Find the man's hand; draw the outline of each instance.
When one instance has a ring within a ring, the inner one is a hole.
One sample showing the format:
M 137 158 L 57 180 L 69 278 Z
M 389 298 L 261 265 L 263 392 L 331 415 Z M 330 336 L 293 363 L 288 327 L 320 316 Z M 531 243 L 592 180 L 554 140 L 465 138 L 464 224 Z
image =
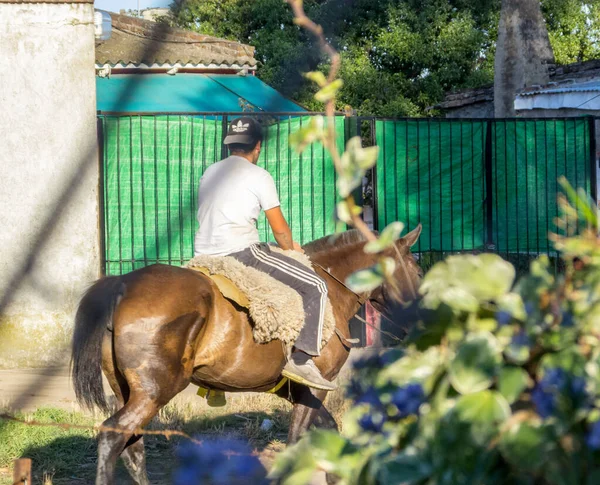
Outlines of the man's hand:
M 305 252 L 301 246 L 300 244 L 295 241 L 293 241 L 293 248 L 294 250 L 299 252 L 303 254 L 305 253 Z

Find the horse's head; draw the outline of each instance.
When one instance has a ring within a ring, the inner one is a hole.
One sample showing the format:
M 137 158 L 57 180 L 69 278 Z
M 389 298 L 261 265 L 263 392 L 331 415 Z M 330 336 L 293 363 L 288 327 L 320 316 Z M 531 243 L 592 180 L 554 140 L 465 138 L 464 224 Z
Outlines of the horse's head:
M 400 302 L 406 302 L 414 299 L 420 282 L 421 271 L 409 249 L 418 241 L 422 228 L 420 223 L 415 229 L 397 241 L 394 247 L 387 249 L 383 255 L 393 258 L 396 262 L 396 269 L 393 277 L 394 283 L 385 283 L 371 292 L 359 295 L 370 301 L 377 310 L 388 316 L 392 313 L 396 305 Z M 351 230 L 335 237 L 325 237 L 303 246 L 313 261 L 319 264 L 331 275 L 340 281 L 344 281 L 353 272 L 372 266 L 375 262 L 378 255 L 370 254 L 364 252 L 365 239 L 359 231 Z M 348 288 L 344 286 L 342 292 L 349 292 Z M 334 295 L 330 293 L 330 298 L 336 299 Z
M 417 264 L 411 252 L 411 248 L 417 241 L 421 233 L 422 227 L 420 223 L 416 228 L 397 241 L 394 247 L 387 251 L 385 255 L 393 258 L 396 263 L 396 268 L 391 282 L 386 282 L 372 292 L 368 299 L 376 310 L 389 317 L 396 305 L 414 300 L 419 286 L 422 275 L 422 270 Z

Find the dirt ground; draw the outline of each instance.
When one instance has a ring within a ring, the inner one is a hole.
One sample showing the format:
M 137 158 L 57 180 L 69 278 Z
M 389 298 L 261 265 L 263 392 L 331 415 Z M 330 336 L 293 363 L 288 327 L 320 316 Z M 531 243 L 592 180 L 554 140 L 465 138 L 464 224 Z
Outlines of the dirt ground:
M 245 437 L 249 436 L 261 443 L 259 450 L 261 461 L 266 469 L 270 468 L 278 452 L 284 450 L 287 431 L 286 417 L 279 419 L 276 428 L 269 434 L 261 433 L 260 426 L 264 420 L 273 416 L 268 414 L 280 406 L 288 406 L 278 413 L 287 415 L 290 405 L 270 395 L 260 394 L 238 394 L 228 395 L 228 406 L 222 409 L 225 413 L 214 418 L 205 415 L 211 410 L 206 407 L 205 401 L 196 395 L 197 388 L 191 385 L 175 398 L 174 408 L 169 413 L 178 414 L 175 418 L 168 416 L 166 420 L 191 433 L 202 432 L 207 428 L 209 434 L 227 435 Z M 58 408 L 68 411 L 82 411 L 76 402 L 70 379 L 70 372 L 67 366 L 36 369 L 18 369 L 0 370 L 0 408 L 16 411 L 31 411 L 41 408 Z M 172 444 L 167 445 L 159 440 L 147 440 L 146 446 L 149 476 L 152 484 L 165 485 L 171 483 L 172 472 L 177 465 Z M 56 476 L 54 482 L 45 482 L 44 485 L 55 485 L 88 483 L 95 471 L 95 440 L 90 439 L 77 445 L 90 448 L 86 461 L 79 466 L 78 475 L 87 479 L 62 477 Z M 120 465 L 117 475 L 117 483 L 131 483 L 124 468 Z M 0 468 L 0 485 L 10 482 L 11 470 Z M 352 351 L 350 362 L 376 349 Z M 315 478 L 314 485 L 325 483 L 324 476 Z M 337 395 L 336 400 L 343 399 L 342 390 L 329 397 Z M 349 362 L 343 372 L 347 372 L 350 367 Z M 205 422 L 199 424 L 204 414 Z M 104 388 L 110 393 L 107 383 Z

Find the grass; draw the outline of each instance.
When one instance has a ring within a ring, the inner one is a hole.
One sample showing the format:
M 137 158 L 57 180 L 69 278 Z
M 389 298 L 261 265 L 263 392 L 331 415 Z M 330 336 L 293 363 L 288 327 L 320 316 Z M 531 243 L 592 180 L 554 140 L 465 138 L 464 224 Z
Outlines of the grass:
M 264 465 L 268 468 L 272 462 L 276 453 L 284 449 L 288 431 L 291 405 L 278 397 L 268 394 L 227 394 L 227 405 L 221 408 L 209 408 L 205 400 L 199 397 L 193 400 L 177 397 L 161 410 L 147 429 L 177 429 L 202 439 L 219 436 L 235 437 L 248 440 L 251 446 L 259 452 Z M 11 473 L 13 460 L 19 457 L 30 457 L 33 464 L 33 482 L 48 485 L 82 484 L 93 482 L 96 466 L 96 443 L 94 430 L 68 430 L 52 427 L 35 427 L 13 422 L 0 421 L 0 485 L 12 485 Z M 145 443 L 149 475 L 152 483 L 169 484 L 176 464 L 175 448 L 182 438 L 167 439 L 161 436 L 146 436 Z M 78 412 L 49 408 L 40 408 L 33 412 L 17 414 L 20 418 L 39 421 L 91 426 L 102 421 L 104 416 L 95 417 Z M 343 397 L 343 388 L 329 394 L 325 403 L 339 423 L 347 405 Z M 131 483 L 121 463 L 117 471 L 117 483 Z M 267 430 L 260 427 L 266 418 L 272 421 L 272 427 Z
M 8 485 L 12 483 L 10 472 L 13 460 L 19 457 L 28 457 L 33 459 L 35 476 L 34 483 L 44 483 L 45 479 L 54 475 L 67 478 L 72 476 L 72 470 L 85 468 L 87 464 L 94 465 L 95 455 L 95 449 L 94 432 L 90 430 L 68 430 L 51 427 L 33 427 L 14 422 L 0 421 L 0 469 L 6 469 L 5 473 L 0 473 L 0 485 Z M 44 422 L 58 422 L 79 425 L 90 426 L 94 425 L 94 419 L 79 413 L 52 408 L 41 408 L 32 413 L 19 413 L 17 417 Z

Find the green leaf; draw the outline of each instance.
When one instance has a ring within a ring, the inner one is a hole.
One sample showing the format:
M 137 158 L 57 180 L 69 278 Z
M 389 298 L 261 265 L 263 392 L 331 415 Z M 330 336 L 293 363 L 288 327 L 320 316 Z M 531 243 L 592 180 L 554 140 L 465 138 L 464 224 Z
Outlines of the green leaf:
M 384 280 L 384 276 L 373 267 L 368 269 L 358 271 L 349 276 L 346 280 L 346 284 L 354 291 L 358 293 L 371 291 L 381 285 Z
M 319 91 L 313 96 L 317 101 L 324 102 L 324 103 L 334 98 L 339 90 L 343 86 L 343 82 L 341 79 L 337 79 L 332 82 L 326 85 Z
M 513 363 L 519 364 L 523 364 L 529 360 L 531 353 L 529 346 L 516 344 L 511 340 L 505 348 L 504 350 L 504 354 L 509 361 Z
M 568 197 L 570 202 L 590 225 L 595 228 L 598 227 L 598 217 L 597 210 L 588 200 L 586 193 L 580 189 L 577 191 L 574 190 L 568 181 L 563 175 L 559 179 L 560 184 L 565 191 Z M 578 217 L 576 213 L 574 217 Z
M 510 314 L 516 319 L 521 320 L 525 320 L 526 314 L 524 304 L 522 299 L 520 295 L 516 293 L 512 292 L 500 296 L 497 301 L 498 305 L 498 310 L 505 311 Z
M 516 367 L 505 367 L 500 372 L 498 378 L 498 391 L 505 397 L 509 404 L 514 403 L 528 385 L 529 379 L 528 375 L 522 368 Z
M 304 74 L 305 77 L 310 80 L 316 83 L 320 88 L 324 87 L 327 83 L 327 80 L 324 74 L 320 71 L 311 71 L 313 72 L 308 72 Z
M 500 437 L 499 448 L 504 458 L 511 464 L 519 469 L 526 471 L 539 471 L 546 461 L 546 458 L 553 446 L 553 441 L 550 436 L 546 436 L 543 427 L 525 422 L 523 423 L 518 422 L 513 426 Z
M 494 254 L 482 254 L 477 256 L 469 255 L 453 256 L 449 257 L 447 261 L 450 275 L 480 301 L 486 301 L 495 300 L 509 291 L 514 281 L 515 275 L 514 267 L 499 256 Z
M 353 137 L 348 142 L 346 146 L 346 150 L 342 155 L 340 159 L 339 174 L 337 185 L 341 197 L 346 197 L 362 184 L 362 180 L 365 174 L 365 171 L 374 165 L 377 159 L 377 147 L 362 148 L 360 137 Z
M 289 140 L 290 145 L 299 153 L 302 153 L 307 146 L 315 142 L 323 139 L 324 135 L 324 120 L 323 116 L 313 116 L 310 122 L 307 126 L 301 128 L 290 135 Z
M 336 184 L 339 194 L 343 198 L 348 197 L 354 190 L 362 185 L 362 180 L 365 172 L 354 166 L 345 167 L 341 167 Z
M 432 347 L 423 352 L 417 352 L 411 349 L 408 354 L 397 360 L 384 369 L 379 372 L 376 383 L 380 386 L 390 383 L 396 386 L 403 386 L 412 382 L 418 382 L 422 383 L 426 393 L 431 392 L 439 369 L 443 368 L 443 362 L 439 347 Z
M 378 253 L 394 245 L 394 244 L 398 239 L 405 226 L 400 222 L 393 222 L 386 227 L 381 233 L 376 241 L 371 241 L 366 244 L 364 248 L 364 252 L 369 253 Z
M 479 307 L 478 302 L 495 301 L 507 293 L 513 284 L 515 272 L 513 267 L 496 255 L 490 254 L 483 254 L 478 256 L 468 255 L 450 256 L 443 262 L 437 264 L 425 275 L 419 291 L 424 297 L 423 303 L 426 308 L 434 309 L 442 302 L 459 311 L 476 312 Z
M 346 284 L 354 291 L 358 293 L 367 292 L 376 288 L 384 282 L 386 278 L 388 278 L 392 276 L 395 269 L 395 262 L 392 258 L 384 257 L 377 264 L 370 268 L 358 271 L 350 275 L 346 280 Z
M 463 288 L 450 286 L 439 293 L 439 300 L 457 311 L 462 312 L 475 312 L 479 309 L 479 304 L 476 298 L 467 290 Z
M 356 167 L 364 171 L 365 171 L 371 168 L 376 164 L 378 155 L 378 146 L 362 148 L 362 139 L 358 136 L 354 136 L 346 143 L 346 150 L 342 156 L 342 165 Z
M 376 482 L 383 484 L 405 484 L 407 485 L 417 483 L 431 476 L 434 470 L 431 464 L 427 463 L 423 458 L 416 455 L 410 455 L 402 453 L 384 461 L 379 466 L 377 472 L 377 477 Z
M 543 356 L 540 361 L 540 365 L 538 369 L 538 376 L 540 376 L 546 369 L 558 367 L 577 376 L 581 376 L 585 375 L 586 359 L 581 353 L 577 345 L 573 345 L 565 349 L 555 353 L 549 353 Z
M 449 369 L 449 376 L 451 384 L 459 393 L 464 394 L 475 393 L 487 389 L 491 386 L 496 373 L 499 359 L 497 348 L 497 344 L 492 334 L 484 334 L 474 337 L 460 345 L 456 355 L 450 364 Z
M 477 423 L 484 423 L 488 424 L 501 422 L 507 419 L 511 413 L 509 404 L 504 397 L 498 391 L 485 390 L 479 392 L 463 396 L 459 398 L 454 409 L 457 414 L 462 420 Z
M 364 451 L 351 444 L 347 439 L 343 437 L 337 432 L 325 430 L 315 430 L 310 432 L 309 439 L 313 455 L 319 468 L 327 472 L 342 477 L 350 477 L 353 472 L 358 466 L 363 459 Z
M 340 201 L 336 206 L 336 214 L 338 219 L 347 224 L 350 224 L 352 221 L 351 216 L 351 212 L 348 205 L 345 201 Z M 352 210 L 353 215 L 360 215 L 362 212 L 362 207 L 355 205 L 353 205 Z
M 308 439 L 303 438 L 296 444 L 287 448 L 277 456 L 275 462 L 268 475 L 268 478 L 273 479 L 284 478 L 283 484 L 294 485 L 307 484 L 317 467 L 316 462 L 312 454 L 312 450 Z
M 306 485 L 310 483 L 316 470 L 316 466 L 315 468 L 302 468 L 291 473 L 285 476 L 282 481 L 282 485 Z

